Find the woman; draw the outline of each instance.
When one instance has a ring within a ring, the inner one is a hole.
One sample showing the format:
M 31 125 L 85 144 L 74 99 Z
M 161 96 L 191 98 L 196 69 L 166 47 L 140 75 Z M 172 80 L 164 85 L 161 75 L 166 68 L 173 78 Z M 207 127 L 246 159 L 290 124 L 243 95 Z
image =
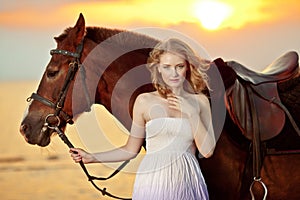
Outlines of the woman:
M 147 152 L 140 165 L 136 177 L 133 193 L 133 199 L 143 200 L 152 199 L 180 200 L 185 199 L 191 200 L 208 199 L 208 194 L 205 182 L 195 156 L 196 147 L 204 157 L 210 157 L 213 153 L 215 145 L 215 140 L 212 126 L 210 106 L 208 99 L 202 92 L 207 86 L 207 80 L 206 76 L 203 72 L 208 63 L 203 60 L 199 59 L 188 45 L 177 39 L 169 39 L 169 40 L 159 43 L 150 54 L 147 66 L 151 73 L 153 84 L 157 91 L 141 94 L 136 99 L 133 110 L 133 121 L 129 137 L 126 144 L 121 147 L 110 151 L 98 153 L 90 153 L 78 148 L 69 149 L 75 162 L 83 161 L 85 163 L 117 162 L 132 159 L 138 154 L 145 139 Z

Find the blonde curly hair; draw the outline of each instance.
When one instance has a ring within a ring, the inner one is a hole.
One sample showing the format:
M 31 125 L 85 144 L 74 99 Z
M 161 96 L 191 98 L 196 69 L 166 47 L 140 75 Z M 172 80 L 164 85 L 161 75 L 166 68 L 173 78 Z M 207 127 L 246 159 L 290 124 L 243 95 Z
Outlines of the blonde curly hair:
M 147 68 L 150 70 L 152 82 L 154 86 L 162 97 L 166 98 L 166 96 L 172 91 L 168 87 L 164 82 L 161 75 L 158 71 L 158 66 L 160 62 L 160 56 L 166 52 L 170 53 L 174 53 L 183 57 L 186 61 L 188 68 L 186 75 L 186 80 L 184 83 L 184 88 L 187 92 L 194 93 L 201 93 L 203 90 L 208 89 L 208 78 L 205 72 L 208 68 L 210 62 L 204 59 L 198 57 L 194 52 L 187 44 L 180 40 L 175 38 L 172 38 L 165 41 L 158 43 L 150 53 L 147 63 Z

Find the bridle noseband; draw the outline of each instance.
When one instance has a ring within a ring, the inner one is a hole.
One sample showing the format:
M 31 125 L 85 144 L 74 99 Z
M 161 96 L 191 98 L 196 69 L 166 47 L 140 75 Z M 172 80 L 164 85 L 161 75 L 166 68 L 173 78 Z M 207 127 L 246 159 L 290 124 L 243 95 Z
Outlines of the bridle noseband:
M 46 115 L 44 124 L 41 130 L 41 133 L 45 133 L 49 129 L 57 132 L 58 135 L 69 148 L 74 148 L 73 144 L 69 140 L 62 130 L 61 132 L 59 127 L 61 122 L 61 117 L 66 123 L 73 124 L 73 116 L 71 116 L 64 111 L 63 110 L 64 105 L 66 96 L 70 85 L 75 76 L 79 69 L 83 74 L 82 78 L 84 79 L 85 77 L 83 66 L 80 62 L 81 55 L 83 48 L 83 39 L 76 48 L 76 52 L 71 52 L 66 50 L 56 49 L 50 51 L 51 55 L 57 54 L 61 54 L 65 56 L 70 56 L 75 59 L 69 64 L 69 69 L 62 88 L 59 94 L 58 101 L 55 103 L 36 93 L 32 93 L 32 95 L 27 98 L 27 102 L 34 100 L 38 101 L 47 106 L 54 109 L 56 112 Z M 91 176 L 88 171 L 83 162 L 81 160 L 79 163 L 82 169 L 88 178 L 88 179 L 95 188 L 102 193 L 103 196 L 107 195 L 108 196 L 117 199 L 130 200 L 130 198 L 123 198 L 119 197 L 107 192 L 106 188 L 100 189 L 94 182 L 94 180 L 108 180 L 114 176 L 120 171 L 128 164 L 129 160 L 127 160 L 116 169 L 110 176 L 106 177 L 99 177 Z M 83 87 L 85 94 L 86 100 L 88 105 L 91 105 L 91 102 L 86 84 L 84 84 Z

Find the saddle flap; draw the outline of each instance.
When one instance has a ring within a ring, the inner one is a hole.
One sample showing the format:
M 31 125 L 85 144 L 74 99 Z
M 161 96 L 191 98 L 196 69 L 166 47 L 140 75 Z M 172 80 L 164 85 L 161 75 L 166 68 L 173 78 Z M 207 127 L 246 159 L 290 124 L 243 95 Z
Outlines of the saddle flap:
M 233 120 L 238 126 L 246 138 L 252 140 L 254 131 L 253 122 L 253 115 L 251 110 L 251 106 L 248 92 L 246 87 L 253 87 L 253 98 L 254 104 L 258 119 L 260 138 L 262 141 L 267 140 L 274 137 L 280 133 L 284 125 L 285 121 L 285 114 L 283 110 L 278 106 L 265 98 L 265 97 L 269 99 L 279 98 L 277 91 L 276 83 L 267 83 L 262 85 L 256 86 L 251 85 L 245 86 L 241 84 L 237 79 L 236 82 L 231 88 L 226 91 L 226 98 L 225 98 L 227 109 L 230 115 Z M 263 92 L 264 97 L 260 96 L 259 92 Z

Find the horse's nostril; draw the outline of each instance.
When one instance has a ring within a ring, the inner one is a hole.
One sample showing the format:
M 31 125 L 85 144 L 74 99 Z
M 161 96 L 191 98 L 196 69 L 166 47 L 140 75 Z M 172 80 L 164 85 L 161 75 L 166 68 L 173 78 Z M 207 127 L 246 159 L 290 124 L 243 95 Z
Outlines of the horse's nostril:
M 28 126 L 26 124 L 22 124 L 20 128 L 20 131 L 22 135 L 25 135 L 28 129 Z

